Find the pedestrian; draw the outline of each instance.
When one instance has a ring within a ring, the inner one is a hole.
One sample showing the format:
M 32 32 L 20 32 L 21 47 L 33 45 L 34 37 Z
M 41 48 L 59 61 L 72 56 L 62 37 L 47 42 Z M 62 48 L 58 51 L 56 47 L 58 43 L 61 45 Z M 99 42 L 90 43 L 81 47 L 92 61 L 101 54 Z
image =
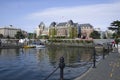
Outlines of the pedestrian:
M 112 44 L 115 48 L 115 41 L 113 39 Z
M 115 41 L 113 39 L 112 43 L 112 47 L 113 51 L 111 52 L 115 52 Z

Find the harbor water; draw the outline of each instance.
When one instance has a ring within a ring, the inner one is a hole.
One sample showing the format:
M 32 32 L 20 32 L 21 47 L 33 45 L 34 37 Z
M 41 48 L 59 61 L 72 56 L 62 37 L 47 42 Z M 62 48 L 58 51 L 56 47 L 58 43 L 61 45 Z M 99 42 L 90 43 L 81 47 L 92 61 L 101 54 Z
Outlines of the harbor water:
M 81 75 L 89 69 L 92 65 L 92 61 L 93 49 L 91 48 L 82 48 L 76 47 L 78 48 L 72 47 L 45 47 L 47 48 L 35 49 L 37 48 L 21 49 L 0 49 L 0 80 L 43 80 L 51 74 L 59 65 L 58 66 L 60 57 L 64 57 L 65 61 L 64 75 L 64 79 L 67 80 L 71 80 Z M 53 75 L 52 75 L 47 79 L 50 80 L 59 80 L 60 78 L 60 69 L 58 68 Z

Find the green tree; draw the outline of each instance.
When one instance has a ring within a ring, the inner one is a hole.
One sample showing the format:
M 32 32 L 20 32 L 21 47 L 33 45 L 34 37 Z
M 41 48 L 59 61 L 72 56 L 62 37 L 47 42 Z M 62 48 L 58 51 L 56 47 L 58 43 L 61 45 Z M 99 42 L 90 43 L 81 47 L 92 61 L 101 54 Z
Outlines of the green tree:
M 113 33 L 112 38 L 116 38 L 117 34 L 118 33 Z
M 100 33 L 98 31 L 94 31 L 90 34 L 90 38 L 91 37 L 94 39 L 100 39 Z
M 0 34 L 0 38 L 3 38 L 3 34 Z
M 49 38 L 48 35 L 41 35 L 37 37 L 40 39 L 48 39 Z
M 108 27 L 108 29 L 112 30 L 116 30 L 117 32 L 117 34 L 120 38 L 120 21 L 118 20 L 114 21 L 111 23 L 111 25 L 113 27 Z
M 17 39 L 21 39 L 25 38 L 25 35 L 20 31 L 18 31 L 15 36 Z
M 70 34 L 69 38 L 73 38 L 72 39 L 76 37 L 77 37 L 77 28 L 75 27 L 70 27 L 69 30 L 69 36 Z
M 73 28 L 71 26 L 69 29 L 69 38 L 73 38 L 74 37 L 73 34 Z
M 54 27 L 49 30 L 50 37 L 54 38 L 57 33 L 56 29 Z
M 36 39 L 36 33 L 28 33 L 28 38 L 31 39 Z
M 74 38 L 78 37 L 77 36 L 77 28 L 75 26 L 73 30 Z

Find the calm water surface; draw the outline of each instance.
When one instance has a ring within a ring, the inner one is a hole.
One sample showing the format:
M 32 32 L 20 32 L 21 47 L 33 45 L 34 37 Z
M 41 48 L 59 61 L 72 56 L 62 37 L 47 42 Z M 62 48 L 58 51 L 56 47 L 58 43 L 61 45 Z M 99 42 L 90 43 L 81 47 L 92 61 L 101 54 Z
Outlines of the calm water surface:
M 64 56 L 63 57 L 65 58 L 65 62 L 66 66 L 64 70 L 64 78 L 67 80 L 71 80 L 76 77 L 79 76 L 85 72 L 91 65 L 91 59 L 93 51 L 92 49 L 79 48 L 67 47 L 48 47 L 50 48 L 37 49 L 33 48 L 29 49 L 1 49 L 0 52 L 0 80 L 43 80 L 52 72 L 58 67 L 60 57 Z M 47 80 L 59 80 L 59 69 Z

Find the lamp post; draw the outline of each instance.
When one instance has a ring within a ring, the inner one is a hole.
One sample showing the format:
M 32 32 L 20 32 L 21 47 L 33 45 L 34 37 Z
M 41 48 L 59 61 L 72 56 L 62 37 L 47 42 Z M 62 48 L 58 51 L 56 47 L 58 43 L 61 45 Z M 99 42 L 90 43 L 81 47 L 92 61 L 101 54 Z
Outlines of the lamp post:
M 95 43 L 93 41 L 93 68 L 96 68 L 96 52 L 95 47 Z
M 93 57 L 93 68 L 96 68 L 96 51 L 94 46 Z
M 105 47 L 103 47 L 103 59 L 105 59 Z
M 64 59 L 62 56 L 60 59 L 59 67 L 60 69 L 60 80 L 64 80 L 64 76 L 62 75 L 64 75 L 64 71 L 63 70 L 65 66 Z

